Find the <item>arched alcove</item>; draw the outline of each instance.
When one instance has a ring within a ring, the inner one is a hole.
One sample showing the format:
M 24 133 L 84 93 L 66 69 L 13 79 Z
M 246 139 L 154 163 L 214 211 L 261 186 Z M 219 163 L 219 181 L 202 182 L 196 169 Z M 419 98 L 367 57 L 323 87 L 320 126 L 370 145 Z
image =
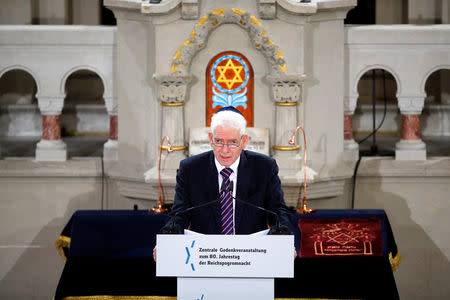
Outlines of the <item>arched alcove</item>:
M 446 69 L 440 69 L 433 72 L 428 76 L 425 82 L 425 92 L 426 94 L 425 105 L 430 104 L 450 104 L 450 68 Z
M 27 156 L 34 156 L 34 144 L 38 141 L 42 131 L 42 125 L 41 116 L 38 108 L 36 96 L 38 88 L 35 78 L 28 72 L 21 68 L 12 68 L 2 73 L 0 79 L 0 142 L 2 146 L 2 156 L 22 157 Z
M 105 89 L 103 81 L 97 73 L 87 69 L 81 69 L 73 72 L 65 79 L 64 86 L 65 97 L 64 101 L 64 105 L 61 116 L 61 133 L 64 140 L 67 144 L 68 152 L 69 156 L 101 156 L 103 149 L 103 144 L 108 140 L 109 120 L 103 96 Z
M 4 73 L 0 78 L 0 100 L 2 105 L 9 104 L 37 104 L 36 94 L 37 92 L 37 85 L 35 80 L 32 75 L 25 71 L 21 69 L 13 69 Z
M 423 139 L 427 145 L 427 153 L 430 155 L 443 156 L 450 155 L 450 67 L 446 68 L 436 69 L 430 71 L 424 82 L 424 88 L 426 95 L 424 108 L 420 117 L 421 131 Z
M 356 142 L 364 141 L 360 145 L 360 150 L 364 151 L 370 149 L 373 142 L 372 138 L 366 138 L 373 130 L 373 96 L 375 96 L 375 129 L 383 122 L 376 134 L 376 140 L 379 151 L 393 152 L 395 149 L 395 144 L 401 136 L 401 116 L 398 107 L 397 96 L 398 87 L 396 77 L 388 70 L 381 68 L 374 68 L 364 72 L 357 83 L 358 98 L 353 120 L 353 129 Z M 385 102 L 386 104 L 386 114 L 385 111 Z

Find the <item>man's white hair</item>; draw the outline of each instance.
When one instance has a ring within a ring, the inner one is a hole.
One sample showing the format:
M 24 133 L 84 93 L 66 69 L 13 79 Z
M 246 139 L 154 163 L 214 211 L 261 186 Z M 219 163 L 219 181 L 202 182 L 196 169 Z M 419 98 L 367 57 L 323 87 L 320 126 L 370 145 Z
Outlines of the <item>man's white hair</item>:
M 242 115 L 232 111 L 224 110 L 226 111 L 221 111 L 213 115 L 211 119 L 211 131 L 214 136 L 215 129 L 218 127 L 229 127 L 237 129 L 241 130 L 240 131 L 240 136 L 244 135 L 247 123 L 245 119 Z

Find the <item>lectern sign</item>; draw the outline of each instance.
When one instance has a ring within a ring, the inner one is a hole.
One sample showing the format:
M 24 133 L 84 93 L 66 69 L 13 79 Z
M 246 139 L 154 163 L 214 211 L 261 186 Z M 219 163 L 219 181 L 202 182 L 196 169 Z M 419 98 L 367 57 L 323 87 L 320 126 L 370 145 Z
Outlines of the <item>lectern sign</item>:
M 157 235 L 158 250 L 157 257 L 157 276 L 200 277 L 250 277 L 254 278 L 293 277 L 293 262 L 294 236 L 260 236 L 232 235 L 228 236 L 220 235 Z

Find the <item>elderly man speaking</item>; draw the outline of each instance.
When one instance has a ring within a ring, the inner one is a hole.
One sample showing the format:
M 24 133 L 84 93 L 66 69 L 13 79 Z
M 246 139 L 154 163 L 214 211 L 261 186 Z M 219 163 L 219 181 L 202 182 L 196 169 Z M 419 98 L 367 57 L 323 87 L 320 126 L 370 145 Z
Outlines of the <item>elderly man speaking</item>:
M 234 107 L 224 107 L 212 116 L 209 138 L 213 150 L 193 156 L 181 161 L 176 180 L 175 196 L 170 219 L 163 228 L 161 232 L 176 232 L 181 233 L 183 228 L 189 228 L 194 231 L 205 234 L 251 234 L 272 227 L 272 231 L 276 227 L 276 234 L 291 234 L 289 212 L 284 201 L 276 161 L 271 157 L 250 151 L 244 150 L 248 141 L 248 136 L 245 132 L 246 126 L 246 121 L 242 114 Z

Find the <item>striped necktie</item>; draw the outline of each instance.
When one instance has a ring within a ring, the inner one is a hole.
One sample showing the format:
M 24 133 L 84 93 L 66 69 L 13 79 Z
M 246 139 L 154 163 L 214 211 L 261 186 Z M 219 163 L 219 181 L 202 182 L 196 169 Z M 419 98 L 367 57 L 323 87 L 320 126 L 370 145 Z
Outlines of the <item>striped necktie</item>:
M 234 171 L 230 168 L 224 168 L 220 173 L 223 179 L 223 184 L 225 189 L 221 193 L 220 197 L 221 215 L 221 226 L 222 234 L 233 234 L 233 208 L 232 191 L 230 191 L 230 181 L 229 177 Z

